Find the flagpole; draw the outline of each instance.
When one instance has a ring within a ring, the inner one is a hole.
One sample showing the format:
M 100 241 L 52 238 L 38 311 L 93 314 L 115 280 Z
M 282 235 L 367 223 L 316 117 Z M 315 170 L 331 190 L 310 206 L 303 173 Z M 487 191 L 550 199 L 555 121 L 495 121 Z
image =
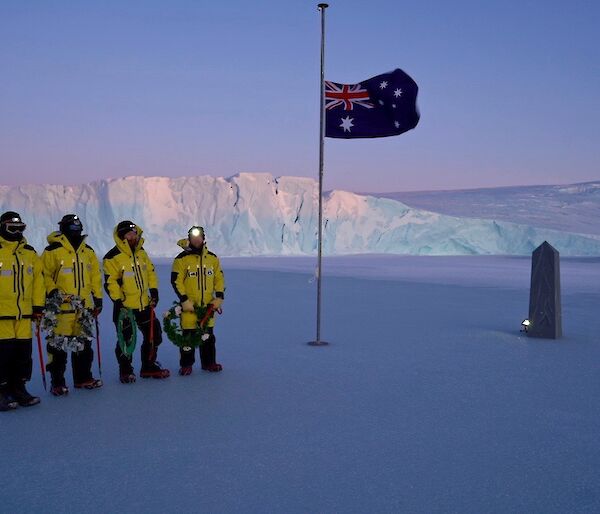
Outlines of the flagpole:
M 323 229 L 323 215 L 322 211 L 323 183 L 324 143 L 325 131 L 324 81 L 325 43 L 325 9 L 329 7 L 327 3 L 321 3 L 317 5 L 321 15 L 321 45 L 320 68 L 320 121 L 319 144 L 319 199 L 318 206 L 319 210 L 318 215 L 318 252 L 317 275 L 317 308 L 316 331 L 316 339 L 307 344 L 314 346 L 321 346 L 329 344 L 321 339 L 321 292 L 322 270 L 322 251 Z

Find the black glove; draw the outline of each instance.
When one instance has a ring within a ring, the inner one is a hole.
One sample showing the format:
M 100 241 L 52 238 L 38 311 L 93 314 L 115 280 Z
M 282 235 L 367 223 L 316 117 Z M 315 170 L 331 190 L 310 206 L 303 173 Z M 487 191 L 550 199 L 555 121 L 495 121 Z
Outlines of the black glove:
M 103 307 L 103 300 L 104 299 L 100 298 L 93 297 L 93 301 L 94 305 L 93 314 L 96 318 L 101 312 Z
M 119 315 L 120 311 L 124 308 L 123 301 L 121 300 L 117 300 L 113 302 L 113 322 L 117 322 Z
M 44 312 L 44 307 L 38 306 L 33 306 L 32 309 L 32 319 L 37 322 L 41 320 L 43 316 Z
M 151 302 L 155 307 L 158 304 L 159 300 L 159 298 L 158 289 L 154 288 L 150 288 L 149 290 Z
M 48 293 L 47 297 L 49 298 L 53 298 L 59 296 L 60 294 L 60 290 L 57 288 L 54 289 Z

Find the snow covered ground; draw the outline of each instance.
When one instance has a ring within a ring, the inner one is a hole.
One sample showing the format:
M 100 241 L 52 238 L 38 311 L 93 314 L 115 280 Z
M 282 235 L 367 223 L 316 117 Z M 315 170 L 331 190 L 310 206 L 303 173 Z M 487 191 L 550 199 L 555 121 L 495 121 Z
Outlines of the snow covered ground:
M 118 383 L 109 311 L 101 319 L 105 387 L 97 391 L 73 391 L 68 398 L 54 398 L 43 392 L 36 361 L 31 389 L 44 397 L 41 406 L 2 414 L 0 513 L 195 512 L 366 513 L 598 512 L 600 508 L 600 415 L 598 405 L 600 393 L 600 259 L 562 260 L 564 338 L 558 341 L 527 339 L 518 328 L 528 309 L 529 259 L 502 257 L 420 257 L 366 256 L 326 258 L 323 285 L 323 337 L 332 344 L 317 349 L 304 344 L 315 336 L 314 260 L 303 258 L 223 259 L 228 286 L 224 313 L 217 325 L 217 348 L 224 372 L 214 375 L 194 370 L 192 377 L 177 377 L 177 349 L 165 341 L 158 358 L 176 374 L 165 381 L 141 380 L 131 386 Z M 174 300 L 168 284 L 169 265 L 161 263 L 161 313 Z

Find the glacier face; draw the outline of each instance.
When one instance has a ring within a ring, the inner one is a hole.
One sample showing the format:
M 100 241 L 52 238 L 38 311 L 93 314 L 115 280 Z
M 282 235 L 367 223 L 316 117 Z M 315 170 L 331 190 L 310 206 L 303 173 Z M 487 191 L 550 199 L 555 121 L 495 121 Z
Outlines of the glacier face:
M 28 225 L 26 237 L 39 251 L 45 246 L 47 234 L 56 229 L 58 220 L 66 213 L 76 213 L 82 218 L 89 243 L 101 255 L 113 246 L 112 232 L 115 225 L 123 219 L 131 219 L 143 228 L 147 251 L 157 257 L 171 257 L 178 253 L 177 240 L 185 236 L 190 225 L 199 224 L 205 227 L 209 248 L 222 256 L 281 255 L 315 255 L 317 246 L 318 183 L 310 178 L 277 177 L 264 173 L 241 173 L 228 178 L 205 176 L 176 178 L 154 177 L 127 177 L 71 186 L 49 185 L 0 186 L 0 211 L 14 210 L 20 213 Z M 506 221 L 457 217 L 409 207 L 397 200 L 333 190 L 324 197 L 324 253 L 331 255 L 367 253 L 427 255 L 528 254 L 546 239 L 564 255 L 600 256 L 600 237 L 559 231 Z

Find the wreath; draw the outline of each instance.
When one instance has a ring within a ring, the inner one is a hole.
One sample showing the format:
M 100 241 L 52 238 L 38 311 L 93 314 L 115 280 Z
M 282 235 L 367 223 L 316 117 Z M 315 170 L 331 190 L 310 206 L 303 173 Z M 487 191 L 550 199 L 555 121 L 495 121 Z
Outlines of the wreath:
M 127 308 L 121 308 L 118 315 L 117 322 L 117 336 L 119 348 L 120 348 L 122 353 L 129 358 L 131 358 L 135 350 L 137 339 L 137 329 L 134 315 L 132 310 Z M 128 340 L 126 340 L 123 333 L 124 329 L 124 322 L 128 322 L 130 329 L 130 336 Z
M 84 349 L 85 345 L 93 340 L 93 334 L 94 318 L 91 310 L 86 308 L 82 297 L 75 295 L 66 295 L 60 292 L 58 292 L 47 298 L 46 302 L 44 315 L 41 322 L 41 328 L 46 331 L 46 341 L 50 347 L 63 351 L 67 351 L 78 352 Z M 72 336 L 56 334 L 56 330 L 58 323 L 58 316 L 62 314 L 72 313 L 73 311 L 76 315 L 76 321 L 80 327 L 80 335 Z M 70 311 L 64 311 L 60 308 L 64 303 L 69 303 L 71 307 Z
M 173 306 L 163 314 L 163 327 L 164 331 L 171 342 L 186 351 L 189 351 L 194 348 L 201 346 L 210 336 L 208 329 L 208 321 L 214 314 L 215 310 L 212 305 L 204 306 L 194 306 L 194 312 L 198 321 L 196 330 L 186 331 L 184 335 L 180 320 L 182 312 L 181 306 L 178 302 L 174 302 Z

